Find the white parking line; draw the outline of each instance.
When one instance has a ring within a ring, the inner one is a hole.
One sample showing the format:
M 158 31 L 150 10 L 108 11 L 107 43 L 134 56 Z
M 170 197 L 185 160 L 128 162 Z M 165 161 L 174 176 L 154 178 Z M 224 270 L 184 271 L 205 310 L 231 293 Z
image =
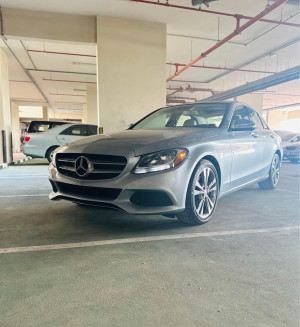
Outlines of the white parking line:
M 47 196 L 50 194 L 46 193 L 48 194 L 27 194 L 23 195 L 25 194 L 21 195 L 0 195 L 0 198 L 4 198 L 19 197 L 36 197 L 43 196 Z
M 9 175 L 1 176 L 0 174 L 0 179 L 5 179 L 5 178 L 9 179 L 14 178 L 25 178 L 40 177 L 38 178 L 43 177 L 47 177 L 47 175 Z
M 295 194 L 300 195 L 300 193 L 299 192 L 287 190 L 281 189 L 276 188 L 275 190 L 279 191 L 284 192 Z
M 260 229 L 238 230 L 228 231 L 195 233 L 170 235 L 154 236 L 131 238 L 108 240 L 85 242 L 63 244 L 59 244 L 36 246 L 5 248 L 0 249 L 0 254 L 16 253 L 27 252 L 44 251 L 49 250 L 56 250 L 76 248 L 93 247 L 97 246 L 110 245 L 123 244 L 156 241 L 183 239 L 217 236 L 239 235 L 244 234 L 254 234 L 263 233 L 280 232 L 291 231 L 300 229 L 300 226 L 290 226 L 288 227 L 284 227 L 270 228 Z

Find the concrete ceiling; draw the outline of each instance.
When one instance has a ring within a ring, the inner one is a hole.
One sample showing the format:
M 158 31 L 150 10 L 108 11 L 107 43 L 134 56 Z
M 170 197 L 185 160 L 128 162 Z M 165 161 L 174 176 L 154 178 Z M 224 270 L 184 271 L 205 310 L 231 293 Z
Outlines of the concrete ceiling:
M 167 23 L 167 62 L 185 64 L 215 44 L 217 39 L 222 39 L 234 30 L 236 22 L 233 18 L 159 6 L 132 2 L 128 0 L 92 0 L 88 2 L 80 0 L 49 1 L 25 0 L 1 0 L 1 6 L 15 8 L 90 15 L 107 15 Z M 87 83 L 96 83 L 96 59 L 92 57 L 87 57 L 40 53 L 28 51 L 33 50 L 84 54 L 95 56 L 96 52 L 95 45 L 72 44 L 57 42 L 9 39 L 7 42 L 25 68 L 40 70 L 30 72 L 48 99 L 52 108 L 61 111 L 77 110 L 82 108 L 82 104 L 86 102 L 85 91 Z M 226 44 L 197 64 L 201 65 L 234 68 L 242 66 L 244 69 L 277 72 L 299 65 L 299 44 L 295 43 L 288 47 L 265 56 L 259 60 L 245 66 L 247 62 L 257 57 L 268 53 L 283 44 L 300 36 L 298 28 L 294 27 L 259 22 L 231 41 L 235 43 Z M 265 73 L 235 72 L 220 77 L 225 71 L 210 69 L 190 68 L 174 80 L 168 83 L 168 87 L 181 87 L 186 88 L 189 84 L 193 87 L 211 88 L 217 91 L 223 91 L 269 75 Z M 10 86 L 11 98 L 20 101 L 40 101 L 43 97 L 32 83 L 14 58 L 10 57 Z M 253 16 L 264 9 L 267 1 L 237 0 L 221 0 L 211 3 L 209 10 L 213 10 Z M 299 84 L 295 82 L 267 90 L 265 107 L 271 107 L 288 103 L 300 102 L 300 97 L 296 97 L 299 93 Z M 285 20 L 292 16 L 288 21 L 299 23 L 298 6 L 285 4 L 270 14 L 267 19 Z M 196 92 L 191 95 L 189 92 L 179 92 L 177 96 L 190 96 L 199 100 L 210 95 L 206 92 Z M 169 4 L 175 4 L 191 7 L 191 1 L 185 0 L 179 1 L 169 0 Z M 175 66 L 166 65 L 166 78 L 175 72 Z M 80 81 L 80 83 L 50 81 L 48 80 Z M 60 73 L 56 71 L 67 71 L 73 73 Z M 280 96 L 273 93 L 287 94 Z M 175 80 L 182 80 L 187 82 L 179 82 Z M 75 96 L 68 96 L 64 94 L 71 94 Z

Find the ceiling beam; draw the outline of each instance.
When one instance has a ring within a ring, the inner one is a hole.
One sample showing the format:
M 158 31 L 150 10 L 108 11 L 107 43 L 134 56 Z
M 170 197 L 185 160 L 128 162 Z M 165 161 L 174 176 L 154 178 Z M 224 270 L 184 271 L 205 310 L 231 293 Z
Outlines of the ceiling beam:
M 226 91 L 221 93 L 216 94 L 202 100 L 201 102 L 212 101 L 221 101 L 229 99 L 246 94 L 265 89 L 273 86 L 282 84 L 290 81 L 295 80 L 300 78 L 300 66 L 297 66 L 286 70 L 272 75 L 243 85 Z

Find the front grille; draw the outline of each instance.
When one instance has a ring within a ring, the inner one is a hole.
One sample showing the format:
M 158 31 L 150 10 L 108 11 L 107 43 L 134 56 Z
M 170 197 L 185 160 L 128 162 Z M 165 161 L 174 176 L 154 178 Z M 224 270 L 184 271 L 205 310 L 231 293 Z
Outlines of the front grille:
M 86 154 L 64 153 L 58 153 L 56 156 L 56 163 L 58 171 L 63 175 L 74 178 L 78 179 L 91 180 L 98 180 L 109 179 L 114 178 L 120 175 L 125 168 L 127 163 L 127 159 L 122 156 L 105 155 L 91 154 Z M 89 173 L 84 176 L 79 176 L 76 170 L 75 166 L 76 160 L 81 156 L 85 157 L 89 162 L 91 166 Z
M 91 187 L 76 185 L 58 182 L 55 183 L 55 184 L 57 188 L 61 193 L 66 194 L 78 196 L 88 197 L 89 199 L 100 200 L 114 200 L 118 197 L 122 190 L 120 189 L 109 188 Z

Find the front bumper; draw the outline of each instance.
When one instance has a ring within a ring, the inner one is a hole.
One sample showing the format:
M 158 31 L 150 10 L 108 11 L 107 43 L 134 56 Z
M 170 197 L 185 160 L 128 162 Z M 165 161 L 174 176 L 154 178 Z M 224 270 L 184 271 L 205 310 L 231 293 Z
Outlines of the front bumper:
M 49 166 L 49 170 L 48 177 L 52 185 L 53 190 L 48 197 L 52 200 L 66 200 L 82 204 L 112 208 L 127 212 L 133 214 L 170 214 L 183 211 L 185 207 L 186 190 L 187 190 L 193 163 L 187 159 L 183 164 L 173 169 L 163 171 L 154 173 L 141 174 L 137 175 L 131 173 L 131 167 L 127 167 L 120 176 L 111 179 L 101 180 L 81 180 L 65 176 L 59 173 L 52 163 Z

